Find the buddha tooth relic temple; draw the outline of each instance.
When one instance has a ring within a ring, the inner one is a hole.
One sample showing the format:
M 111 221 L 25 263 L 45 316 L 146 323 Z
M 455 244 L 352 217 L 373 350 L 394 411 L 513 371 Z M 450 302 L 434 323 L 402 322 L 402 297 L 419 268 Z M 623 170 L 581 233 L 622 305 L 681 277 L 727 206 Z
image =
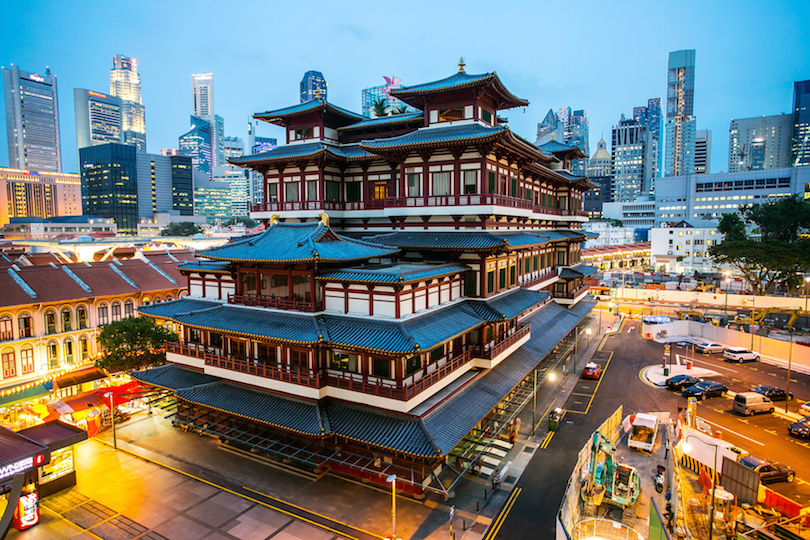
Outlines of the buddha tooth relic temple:
M 380 484 L 396 473 L 399 487 L 419 497 L 428 491 L 451 497 L 453 487 L 471 467 L 481 467 L 480 453 L 491 446 L 508 446 L 511 425 L 536 388 L 537 374 L 573 348 L 578 326 L 592 308 L 583 279 L 595 269 L 580 263 L 583 221 L 582 196 L 593 185 L 568 171 L 571 160 L 585 157 L 579 149 L 553 141 L 539 148 L 511 131 L 500 113 L 529 103 L 509 92 L 496 73 L 467 74 L 462 63 L 457 73 L 437 81 L 396 89 L 390 94 L 422 112 L 367 118 L 318 99 L 254 116 L 286 129 L 286 146 L 229 161 L 263 174 L 264 203 L 253 206 L 251 216 L 266 223 L 266 230 L 197 253 L 199 260 L 177 267 L 187 280 L 189 295 L 178 300 L 140 307 L 139 312 L 175 329 L 180 339 L 167 345 L 167 365 L 134 373 L 134 377 L 172 400 L 174 425 L 210 436 L 235 449 L 316 471 L 330 470 Z

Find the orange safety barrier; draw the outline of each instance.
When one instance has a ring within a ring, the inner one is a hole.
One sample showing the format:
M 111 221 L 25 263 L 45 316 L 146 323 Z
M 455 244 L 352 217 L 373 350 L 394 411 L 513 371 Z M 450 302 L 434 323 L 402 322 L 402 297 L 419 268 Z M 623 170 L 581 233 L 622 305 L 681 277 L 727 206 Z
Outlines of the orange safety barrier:
M 764 504 L 778 510 L 784 517 L 792 518 L 799 515 L 803 507 L 802 505 L 766 487 L 764 487 L 765 497 Z

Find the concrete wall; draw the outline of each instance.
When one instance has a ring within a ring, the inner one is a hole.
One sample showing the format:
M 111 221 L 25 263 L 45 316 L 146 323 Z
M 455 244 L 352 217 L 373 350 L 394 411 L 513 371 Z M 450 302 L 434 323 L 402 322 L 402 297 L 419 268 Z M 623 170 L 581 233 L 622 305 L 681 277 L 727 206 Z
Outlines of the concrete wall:
M 686 305 L 691 304 L 718 306 L 722 307 L 727 305 L 729 309 L 760 309 L 768 307 L 805 309 L 807 299 L 795 297 L 771 296 L 758 296 L 739 294 L 725 294 L 725 292 L 703 292 L 625 288 L 611 289 L 611 298 L 617 300 L 625 300 L 661 302 L 673 303 Z

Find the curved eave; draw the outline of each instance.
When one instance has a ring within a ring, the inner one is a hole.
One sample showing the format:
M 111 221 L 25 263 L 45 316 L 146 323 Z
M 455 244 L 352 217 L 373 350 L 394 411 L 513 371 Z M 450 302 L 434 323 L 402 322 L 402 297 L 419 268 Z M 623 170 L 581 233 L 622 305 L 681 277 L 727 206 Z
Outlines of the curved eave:
M 316 151 L 304 154 L 276 156 L 271 156 L 261 157 L 261 153 L 251 160 L 250 156 L 239 158 L 230 158 L 227 160 L 230 164 L 241 167 L 252 167 L 277 163 L 283 163 L 297 161 L 318 159 L 327 153 L 327 148 L 322 148 Z
M 517 151 L 525 153 L 532 159 L 540 163 L 550 163 L 556 161 L 555 157 L 544 152 L 540 149 L 523 138 L 513 132 L 507 126 L 504 132 L 508 134 L 504 138 L 504 143 L 513 145 Z
M 216 269 L 218 270 L 210 269 L 205 269 L 199 268 L 201 269 L 183 268 L 176 268 L 181 273 L 201 273 L 224 274 L 229 274 L 233 273 L 229 270 L 224 270 Z
M 285 264 L 303 264 L 321 262 L 336 263 L 347 262 L 362 261 L 394 254 L 399 253 L 399 249 L 396 250 L 362 257 L 333 259 L 329 258 L 314 257 L 305 259 L 278 260 L 264 259 L 252 259 L 230 258 L 218 257 L 206 254 L 207 258 L 218 260 L 224 260 L 241 263 Z
M 433 453 L 435 454 L 421 454 L 410 452 L 362 439 L 353 437 L 335 432 L 333 430 L 333 434 L 343 439 L 365 444 L 385 450 L 418 458 L 430 458 L 434 459 L 441 458 L 444 454 Z
M 424 124 L 424 114 L 421 113 L 416 116 L 407 116 L 404 118 L 396 118 L 403 115 L 395 115 L 388 117 L 379 117 L 382 119 L 378 122 L 363 121 L 338 128 L 338 133 L 346 133 L 356 131 L 362 131 L 367 130 L 371 131 L 384 129 L 393 126 L 399 126 L 411 123 L 418 125 Z
M 348 278 L 331 278 L 328 276 L 316 276 L 316 280 L 335 282 L 382 285 L 404 285 L 442 278 L 466 272 L 470 270 L 459 270 L 449 271 L 449 272 L 409 279 L 400 279 L 396 277 L 388 277 L 376 279 Z
M 399 99 L 411 105 L 414 99 L 430 95 L 480 87 L 491 86 L 501 99 L 497 104 L 497 110 L 504 110 L 522 106 L 528 106 L 529 102 L 512 94 L 503 84 L 495 71 L 482 77 L 472 79 L 455 84 L 438 88 L 430 88 L 420 89 L 418 84 L 412 89 L 405 87 L 395 90 L 391 90 L 390 95 Z M 445 78 L 448 79 L 453 76 Z
M 201 325 L 189 323 L 173 318 L 168 318 L 178 324 L 188 327 L 218 333 L 227 333 L 230 335 L 240 336 L 258 340 L 269 340 L 276 342 L 298 345 L 313 345 L 324 342 L 320 340 L 307 341 L 289 339 L 285 338 L 265 336 L 257 334 L 246 333 L 233 330 Z
M 501 138 L 505 129 L 497 132 L 473 137 L 459 137 L 452 139 L 444 139 L 428 141 L 420 141 L 399 143 L 388 145 L 377 145 L 371 146 L 363 144 L 366 141 L 361 141 L 360 147 L 368 152 L 379 153 L 393 152 L 405 150 L 412 150 L 453 147 L 464 146 L 479 144 L 484 144 L 495 141 Z
M 270 426 L 287 432 L 295 433 L 309 437 L 324 438 L 332 434 L 323 432 L 318 433 L 313 433 L 299 430 L 285 426 L 280 424 L 276 424 L 271 422 L 225 409 L 180 396 L 176 396 L 180 399 L 188 403 L 196 404 L 197 405 L 221 412 L 230 416 L 238 417 L 253 422 L 255 422 Z

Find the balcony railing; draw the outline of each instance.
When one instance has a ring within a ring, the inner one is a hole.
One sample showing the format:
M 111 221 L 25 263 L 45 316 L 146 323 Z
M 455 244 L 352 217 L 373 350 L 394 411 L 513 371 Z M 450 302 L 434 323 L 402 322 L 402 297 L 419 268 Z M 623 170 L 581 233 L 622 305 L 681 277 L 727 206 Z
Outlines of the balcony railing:
M 261 363 L 253 360 L 222 355 L 200 346 L 194 347 L 175 342 L 167 342 L 167 352 L 170 352 L 203 359 L 206 366 L 211 366 L 274 380 L 296 384 L 313 388 L 320 388 L 323 382 L 319 372 L 303 371 L 297 371 L 285 368 L 281 368 L 275 365 Z
M 232 294 L 228 294 L 228 304 L 238 304 L 248 306 L 255 306 L 285 310 L 290 310 L 306 312 L 315 312 L 323 310 L 321 304 L 317 302 L 293 300 L 269 296 L 245 294 L 240 295 Z
M 574 299 L 585 290 L 586 290 L 590 287 L 587 285 L 582 285 L 571 291 L 552 291 L 552 297 L 557 298 Z
M 529 334 L 531 330 L 531 326 L 529 322 L 524 324 L 518 325 L 515 331 L 511 334 L 501 339 L 492 345 L 489 349 L 485 350 L 481 353 L 483 358 L 491 359 L 497 357 L 521 339 Z
M 535 285 L 552 279 L 558 275 L 558 269 L 555 267 L 538 276 L 520 282 L 520 287 L 530 287 Z
M 380 199 L 370 199 L 363 201 L 342 202 L 338 201 L 305 201 L 260 203 L 251 205 L 251 212 L 269 212 L 309 210 L 326 211 L 336 210 L 342 211 L 377 210 L 389 208 L 445 207 L 491 205 L 532 210 L 537 213 L 565 216 L 588 216 L 586 211 L 555 208 L 538 205 L 529 200 L 502 194 L 464 194 L 458 195 L 415 197 L 388 197 Z

